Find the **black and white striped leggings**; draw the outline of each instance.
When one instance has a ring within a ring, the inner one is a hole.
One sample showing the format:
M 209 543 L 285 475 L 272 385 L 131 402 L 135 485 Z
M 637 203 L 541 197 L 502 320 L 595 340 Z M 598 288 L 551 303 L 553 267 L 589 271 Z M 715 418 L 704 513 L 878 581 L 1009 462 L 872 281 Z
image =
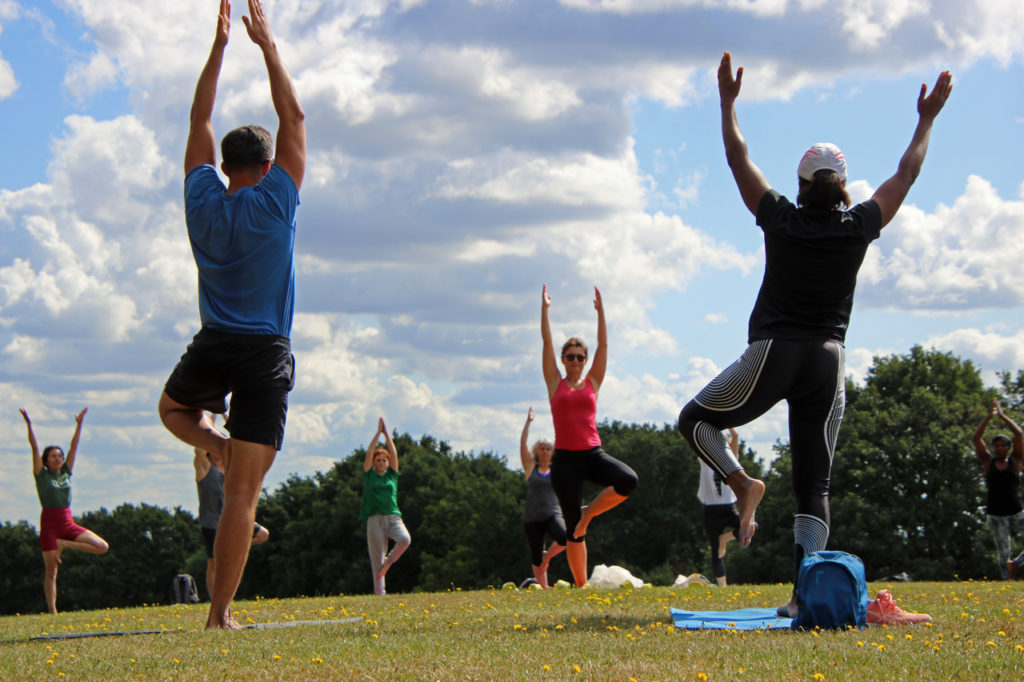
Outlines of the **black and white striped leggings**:
M 742 467 L 727 445 L 721 431 L 751 422 L 783 399 L 788 401 L 793 490 L 796 498 L 796 515 L 794 525 L 796 568 L 804 554 L 826 548 L 830 524 L 828 497 L 831 465 L 845 404 L 845 365 L 843 344 L 834 340 L 806 340 L 766 339 L 752 342 L 740 358 L 711 381 L 681 412 L 678 427 L 698 456 L 724 479 Z

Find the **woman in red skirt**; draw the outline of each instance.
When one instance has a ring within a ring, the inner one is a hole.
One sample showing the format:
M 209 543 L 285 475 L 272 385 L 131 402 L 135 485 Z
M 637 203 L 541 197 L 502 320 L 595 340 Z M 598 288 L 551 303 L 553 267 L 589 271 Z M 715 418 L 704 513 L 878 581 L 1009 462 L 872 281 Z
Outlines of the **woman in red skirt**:
M 32 452 L 33 468 L 38 496 L 43 507 L 40 522 L 40 542 L 45 564 L 44 590 L 49 613 L 56 614 L 56 576 L 61 553 L 66 549 L 75 549 L 93 554 L 103 554 L 110 548 L 105 541 L 93 532 L 74 523 L 70 509 L 71 488 L 70 480 L 86 408 L 75 416 L 76 426 L 66 458 L 60 446 L 48 446 L 40 453 L 30 419 L 25 409 L 20 410 L 28 428 L 28 437 Z

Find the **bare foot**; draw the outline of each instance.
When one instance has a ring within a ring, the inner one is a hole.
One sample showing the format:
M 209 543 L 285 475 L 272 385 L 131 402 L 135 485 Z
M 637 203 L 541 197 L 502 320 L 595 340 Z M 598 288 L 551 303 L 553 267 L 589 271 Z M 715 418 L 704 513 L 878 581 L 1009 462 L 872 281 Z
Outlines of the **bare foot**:
M 741 548 L 749 546 L 756 530 L 755 512 L 764 494 L 765 488 L 763 481 L 749 477 L 741 470 L 731 474 L 729 478 L 738 477 L 737 485 L 730 484 L 737 497 L 737 508 L 740 518 L 739 540 Z
M 392 563 L 385 561 L 381 568 L 375 576 L 379 579 L 383 579 L 388 571 Z
M 61 539 L 57 539 L 56 560 L 59 565 L 62 563 L 61 555 L 66 548 L 65 541 Z
M 211 612 L 207 619 L 206 630 L 218 629 L 235 630 L 242 629 L 241 625 L 234 619 L 229 606 L 226 610 L 217 617 Z
M 574 537 L 578 538 L 582 538 L 586 535 L 587 528 L 591 519 L 588 515 L 589 506 L 583 506 L 581 509 L 581 517 L 574 530 Z
M 798 606 L 795 594 L 789 602 L 777 608 L 777 616 L 785 618 L 796 618 L 798 611 Z

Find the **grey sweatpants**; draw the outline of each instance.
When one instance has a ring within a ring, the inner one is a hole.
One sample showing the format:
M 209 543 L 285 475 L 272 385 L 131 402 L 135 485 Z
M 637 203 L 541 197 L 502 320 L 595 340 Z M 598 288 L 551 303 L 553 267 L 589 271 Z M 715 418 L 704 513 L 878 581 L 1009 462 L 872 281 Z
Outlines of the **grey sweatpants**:
M 368 516 L 367 521 L 367 542 L 374 583 L 374 592 L 378 595 L 385 595 L 385 581 L 383 576 L 378 577 L 379 572 L 385 565 L 389 566 L 398 560 L 411 543 L 411 539 L 400 514 L 379 514 Z M 388 552 L 388 539 L 395 541 L 394 547 Z

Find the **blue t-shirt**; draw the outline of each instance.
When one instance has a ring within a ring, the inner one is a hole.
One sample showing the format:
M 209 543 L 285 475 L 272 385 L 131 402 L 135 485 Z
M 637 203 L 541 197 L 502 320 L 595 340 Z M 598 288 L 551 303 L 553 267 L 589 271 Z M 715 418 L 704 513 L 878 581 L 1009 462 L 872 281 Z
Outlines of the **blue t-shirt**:
M 270 334 L 289 337 L 293 317 L 295 212 L 299 201 L 297 187 L 286 171 L 275 164 L 257 185 L 229 194 L 212 165 L 202 165 L 191 169 L 186 175 L 184 187 L 186 221 L 193 253 L 199 272 L 199 303 L 201 320 L 204 327 L 237 334 Z

